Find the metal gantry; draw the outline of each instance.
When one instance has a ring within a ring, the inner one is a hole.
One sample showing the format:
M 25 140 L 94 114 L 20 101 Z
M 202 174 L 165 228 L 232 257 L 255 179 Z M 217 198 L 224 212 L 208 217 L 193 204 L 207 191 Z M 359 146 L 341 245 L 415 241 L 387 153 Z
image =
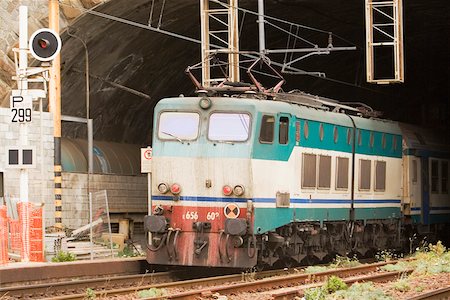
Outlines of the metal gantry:
M 399 83 L 404 82 L 404 68 L 402 10 L 402 0 L 366 0 L 366 54 L 367 76 L 367 82 L 381 84 Z M 391 65 L 390 74 L 386 73 L 386 69 L 388 69 L 390 63 Z M 387 61 L 390 57 L 392 61 Z
M 240 82 L 239 67 L 239 43 L 238 20 L 238 0 L 227 0 L 226 6 L 216 3 L 218 2 L 207 0 L 200 0 L 201 31 L 201 38 L 202 42 L 201 46 L 202 68 L 202 86 L 209 87 L 213 84 L 225 81 L 236 82 Z M 225 72 L 221 78 L 212 78 L 211 71 L 211 60 L 213 55 L 222 54 L 227 55 L 227 63 Z M 212 44 L 220 46 L 218 47 L 211 47 Z

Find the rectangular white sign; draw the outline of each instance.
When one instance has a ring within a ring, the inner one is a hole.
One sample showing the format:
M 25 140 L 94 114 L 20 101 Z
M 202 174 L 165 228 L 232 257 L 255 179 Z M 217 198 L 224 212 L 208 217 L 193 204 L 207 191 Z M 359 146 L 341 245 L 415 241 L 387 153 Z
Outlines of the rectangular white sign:
M 32 97 L 29 95 L 21 94 L 19 90 L 13 90 L 10 98 L 10 102 L 11 122 L 14 123 L 27 123 L 32 121 Z
M 150 147 L 146 147 L 148 148 L 141 148 L 141 173 L 151 173 L 151 169 L 152 153 L 152 148 Z

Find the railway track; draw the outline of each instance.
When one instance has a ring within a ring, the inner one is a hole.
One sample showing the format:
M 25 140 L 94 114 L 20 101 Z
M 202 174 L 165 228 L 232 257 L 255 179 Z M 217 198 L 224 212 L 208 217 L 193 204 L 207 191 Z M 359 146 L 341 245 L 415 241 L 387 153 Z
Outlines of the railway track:
M 87 288 L 100 291 L 112 289 L 117 289 L 125 287 L 129 287 L 143 285 L 151 285 L 169 281 L 180 275 L 180 273 L 172 272 L 160 272 L 156 273 L 129 275 L 113 276 L 97 278 L 81 279 L 74 278 L 63 281 L 48 283 L 44 283 L 20 285 L 0 288 L 0 300 L 9 297 L 15 299 L 43 299 L 48 298 L 55 299 L 65 294 L 76 294 L 85 293 Z
M 143 299 L 187 299 L 206 298 L 214 294 L 229 295 L 257 292 L 269 299 L 293 299 L 302 295 L 306 289 L 321 286 L 331 274 L 338 276 L 349 285 L 358 282 L 385 282 L 392 281 L 405 274 L 410 274 L 413 270 L 386 272 L 379 272 L 382 266 L 394 263 L 390 261 L 364 265 L 348 268 L 333 269 L 316 273 L 306 273 L 299 269 L 291 269 L 277 270 L 253 273 L 244 273 L 220 276 L 174 281 L 181 276 L 180 272 L 164 272 L 149 274 L 118 276 L 106 278 L 80 280 L 25 286 L 0 289 L 0 299 L 8 299 L 7 296 L 16 299 L 53 299 L 58 300 L 85 299 L 87 289 L 104 299 L 108 297 L 116 297 L 122 295 L 131 295 L 138 291 L 153 288 L 166 290 L 164 296 Z M 450 287 L 437 291 L 413 298 L 417 300 L 426 299 L 447 299 L 450 292 Z
M 299 294 L 298 289 L 302 290 L 302 287 L 312 287 L 311 283 L 315 283 L 320 282 L 320 286 L 330 275 L 336 275 L 342 278 L 357 276 L 357 278 L 362 278 L 361 274 L 377 272 L 380 267 L 392 263 L 391 261 L 372 264 L 349 268 L 334 269 L 312 274 L 304 273 L 292 274 L 284 276 L 275 276 L 247 282 L 238 282 L 231 284 L 218 285 L 192 290 L 180 291 L 181 286 L 175 286 L 177 289 L 175 293 L 171 294 L 171 289 L 167 286 L 164 287 L 169 291 L 167 296 L 148 298 L 149 299 L 195 299 L 199 297 L 206 297 L 217 293 L 221 295 L 226 295 L 253 292 L 276 291 L 291 286 L 301 286 L 288 293 L 286 290 L 282 291 L 286 294 L 279 296 L 274 292 L 272 296 L 276 299 L 291 299 Z M 379 275 L 381 279 L 385 277 L 387 282 L 389 278 L 397 277 L 401 272 L 387 272 Z M 203 286 L 202 282 L 198 282 L 196 287 Z M 369 275 L 367 279 L 369 282 Z
M 410 300 L 446 300 L 450 299 L 450 286 L 449 286 L 437 290 L 425 293 L 422 294 L 409 299 Z
M 289 269 L 237 274 L 177 281 L 173 281 L 176 276 L 173 272 L 105 278 L 98 280 L 87 280 L 76 282 L 62 282 L 57 284 L 37 286 L 28 288 L 27 294 L 17 286 L 15 293 L 22 293 L 22 298 L 66 300 L 73 299 L 84 299 L 86 295 L 86 288 L 91 289 L 98 296 L 106 297 L 132 294 L 138 291 L 152 288 L 165 289 L 168 293 L 163 297 L 151 299 L 192 299 L 196 297 L 206 296 L 219 293 L 224 295 L 255 291 L 269 291 L 276 290 L 281 287 L 288 287 L 294 285 L 310 284 L 324 280 L 331 275 L 337 275 L 345 277 L 377 271 L 382 266 L 393 262 L 384 262 L 349 268 L 330 270 L 313 274 L 307 274 L 298 269 Z

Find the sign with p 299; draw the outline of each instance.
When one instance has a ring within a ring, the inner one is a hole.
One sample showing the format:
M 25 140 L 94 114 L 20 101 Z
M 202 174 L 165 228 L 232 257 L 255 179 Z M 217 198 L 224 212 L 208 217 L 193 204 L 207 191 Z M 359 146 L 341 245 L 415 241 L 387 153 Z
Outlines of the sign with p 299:
M 32 120 L 32 97 L 27 95 L 12 95 L 10 98 L 11 120 L 12 123 L 18 123 L 31 122 Z

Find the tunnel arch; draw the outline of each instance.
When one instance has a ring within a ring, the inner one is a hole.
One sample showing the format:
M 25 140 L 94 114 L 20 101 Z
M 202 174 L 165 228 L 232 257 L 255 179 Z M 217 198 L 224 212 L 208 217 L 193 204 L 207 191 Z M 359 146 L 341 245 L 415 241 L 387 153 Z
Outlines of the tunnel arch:
M 62 114 L 84 117 L 85 110 L 84 91 L 84 50 L 80 42 L 66 35 L 67 26 L 88 44 L 91 72 L 91 112 L 94 119 L 95 139 L 144 145 L 151 143 L 152 113 L 155 102 L 164 97 L 193 93 L 194 88 L 183 72 L 185 67 L 197 63 L 200 59 L 199 45 L 86 13 L 86 9 L 91 9 L 143 24 L 148 24 L 152 0 L 112 0 L 108 1 L 92 0 L 62 0 L 61 5 L 61 22 L 63 45 L 61 61 L 62 89 Z M 330 79 L 336 79 L 349 83 L 345 84 L 304 76 L 287 76 L 286 90 L 295 88 L 345 101 L 358 101 L 367 102 L 375 108 L 386 112 L 386 117 L 407 122 L 433 124 L 448 119 L 448 89 L 443 88 L 448 84 L 448 69 L 440 62 L 445 60 L 448 47 L 432 47 L 439 44 L 439 38 L 449 31 L 444 14 L 438 13 L 445 10 L 445 1 L 433 0 L 423 4 L 409 2 L 405 5 L 406 81 L 404 85 L 381 87 L 364 84 L 365 74 L 363 53 L 364 27 L 363 3 L 354 3 L 350 1 L 300 0 L 266 0 L 266 13 L 298 23 L 332 31 L 354 42 L 360 50 L 332 55 L 315 60 L 309 60 L 301 67 L 307 70 L 318 70 L 326 72 Z M 199 37 L 198 0 L 173 0 L 166 2 L 161 28 L 195 38 Z M 0 79 L 2 106 L 8 106 L 8 91 L 15 85 L 8 77 L 14 70 L 11 64 L 11 49 L 16 40 L 14 35 L 7 37 L 9 48 L 1 49 L 2 73 Z M 242 49 L 253 49 L 257 48 L 256 23 L 250 19 L 242 31 Z M 46 14 L 45 7 L 34 7 L 30 30 L 46 25 Z M 82 125 L 63 124 L 63 135 L 73 138 L 83 138 L 86 130 Z M 420 110 L 424 100 L 434 102 L 443 116 L 436 116 L 435 108 Z M 239 6 L 256 11 L 256 1 L 241 0 Z M 271 35 L 272 46 L 283 46 L 285 41 L 277 35 Z M 5 13 L 13 18 L 16 7 L 10 7 Z M 160 7 L 163 1 L 155 1 Z M 153 19 L 154 26 L 158 23 Z

